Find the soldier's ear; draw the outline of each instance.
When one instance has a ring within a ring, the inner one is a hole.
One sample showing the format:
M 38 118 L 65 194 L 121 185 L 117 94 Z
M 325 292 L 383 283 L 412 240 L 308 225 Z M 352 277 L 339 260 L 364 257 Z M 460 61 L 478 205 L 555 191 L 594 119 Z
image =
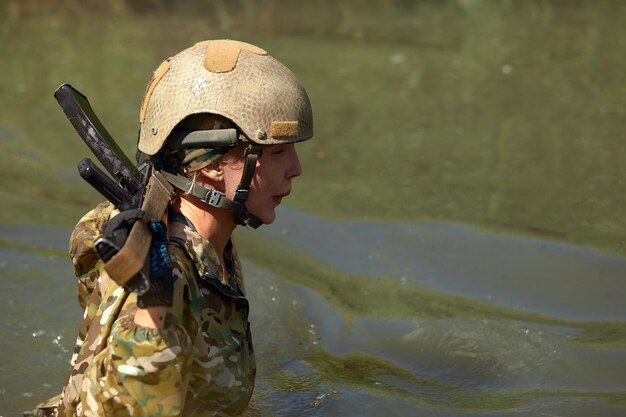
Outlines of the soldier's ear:
M 214 161 L 214 162 L 205 167 L 200 170 L 200 173 L 210 181 L 213 182 L 224 182 L 224 173 L 221 165 L 219 161 Z

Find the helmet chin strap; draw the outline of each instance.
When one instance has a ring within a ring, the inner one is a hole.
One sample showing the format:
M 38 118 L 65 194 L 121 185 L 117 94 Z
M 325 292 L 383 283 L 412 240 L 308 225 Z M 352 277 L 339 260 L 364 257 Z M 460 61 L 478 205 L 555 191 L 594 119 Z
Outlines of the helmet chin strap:
M 262 156 L 262 146 L 255 144 L 250 144 L 246 149 L 244 153 L 245 162 L 242 177 L 233 197 L 233 201 L 235 205 L 235 219 L 237 224 L 251 227 L 255 229 L 259 227 L 263 222 L 257 217 L 249 213 L 245 205 L 249 195 L 251 183 L 258 159 Z
M 244 167 L 241 180 L 235 192 L 232 200 L 228 199 L 225 194 L 219 191 L 196 184 L 195 182 L 184 176 L 170 173 L 166 171 L 160 171 L 164 178 L 174 186 L 183 191 L 198 198 L 204 203 L 214 207 L 228 209 L 234 211 L 235 215 L 235 221 L 238 225 L 247 226 L 255 229 L 262 225 L 262 221 L 247 210 L 245 204 L 249 195 L 252 178 L 253 178 L 257 160 L 262 155 L 262 149 L 261 145 L 251 144 L 246 149 L 244 155 Z

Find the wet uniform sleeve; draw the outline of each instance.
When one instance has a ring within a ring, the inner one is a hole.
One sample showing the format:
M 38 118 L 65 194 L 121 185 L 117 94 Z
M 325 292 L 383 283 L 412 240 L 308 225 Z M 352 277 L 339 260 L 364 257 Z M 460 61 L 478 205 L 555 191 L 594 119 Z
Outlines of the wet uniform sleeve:
M 136 298 L 134 294 L 129 296 L 120 315 L 116 319 L 110 318 L 114 313 L 108 314 L 106 309 L 100 319 L 101 323 L 111 320 L 111 331 L 104 349 L 89 363 L 84 375 L 80 392 L 80 406 L 76 414 L 87 416 L 177 416 L 182 414 L 191 371 L 192 353 L 192 343 L 187 331 L 183 326 L 182 308 L 173 308 L 167 316 L 164 327 L 160 330 L 143 327 L 134 323 L 135 302 Z M 178 293 L 178 303 L 182 302 L 182 278 L 175 281 L 175 297 Z M 112 311 L 116 308 L 110 297 L 104 297 L 109 300 Z

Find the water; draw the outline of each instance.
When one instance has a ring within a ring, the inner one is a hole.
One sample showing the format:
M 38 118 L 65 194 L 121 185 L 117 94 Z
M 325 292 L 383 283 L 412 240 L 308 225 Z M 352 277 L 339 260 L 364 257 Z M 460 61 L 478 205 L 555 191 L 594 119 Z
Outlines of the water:
M 265 234 L 287 245 L 279 250 L 303 250 L 336 271 L 329 276 L 319 275 L 320 283 L 312 285 L 317 291 L 297 285 L 284 303 L 299 305 L 321 352 L 306 353 L 303 360 L 326 380 L 319 385 L 328 408 L 323 411 L 306 410 L 316 415 L 622 415 L 626 389 L 624 339 L 623 276 L 626 260 L 575 246 L 544 240 L 495 235 L 452 224 L 407 225 L 384 222 L 326 221 L 299 211 L 282 209 L 276 227 L 264 229 Z M 422 291 L 432 295 L 423 300 L 444 305 L 439 309 L 421 305 L 418 296 L 407 300 L 412 321 L 398 305 L 372 314 L 351 314 L 350 301 L 359 299 L 365 311 L 376 311 L 374 304 L 401 304 L 404 300 L 386 297 L 388 284 L 403 292 Z M 347 273 L 356 297 L 345 302 L 330 303 L 333 279 Z M 598 335 L 597 328 L 614 327 L 621 336 Z M 402 399 L 394 408 L 375 397 Z M 373 287 L 361 285 L 364 280 L 374 278 L 383 283 Z M 303 411 L 291 409 L 284 415 L 296 415 Z M 354 407 L 349 412 L 342 406 L 347 401 Z M 300 278 L 289 275 L 286 280 L 297 283 Z
M 619 297 L 626 260 L 572 245 L 543 240 L 491 234 L 452 224 L 409 225 L 371 222 L 329 221 L 294 209 L 282 208 L 275 227 L 239 233 L 241 241 L 253 233 L 264 234 L 263 243 L 280 249 L 282 243 L 335 271 L 329 276 L 319 275 L 319 285 L 303 286 L 294 275 L 283 276 L 248 258 L 245 262 L 259 370 L 258 384 L 250 415 L 434 415 L 623 415 L 626 388 L 625 311 Z M 2 250 L 1 276 L 5 296 L 2 311 L 3 352 L 11 358 L 0 377 L 0 403 L 10 416 L 57 392 L 64 378 L 80 314 L 77 303 L 69 299 L 74 292 L 71 268 L 64 252 L 69 229 L 47 227 L 7 226 L 0 228 L 0 238 L 5 244 Z M 441 309 L 420 305 L 418 296 L 408 299 L 412 320 L 403 309 L 391 306 L 380 313 L 350 313 L 350 303 L 330 302 L 325 283 L 345 274 L 365 311 L 376 311 L 370 304 L 396 303 L 385 297 L 388 284 L 405 293 L 426 292 L 426 302 L 441 303 Z M 558 281 L 580 282 L 582 286 L 564 291 Z M 381 281 L 380 288 L 360 285 L 366 279 Z M 597 333 L 597 327 L 615 330 L 619 336 Z M 576 259 L 576 268 L 567 268 L 564 259 Z M 319 239 L 323 237 L 333 245 L 320 248 Z M 603 272 L 594 276 L 587 275 L 593 268 Z M 356 255 L 355 247 L 362 247 L 362 257 Z M 351 248 L 337 256 L 339 247 Z M 505 274 L 510 289 L 501 283 Z M 600 292 L 587 281 L 597 282 Z
M 626 320 L 626 306 L 623 301 L 623 294 L 614 290 L 620 287 L 626 267 L 626 258 L 606 255 L 569 244 L 549 242 L 544 240 L 487 233 L 456 224 L 422 224 L 350 221 L 322 222 L 314 216 L 301 212 L 285 209 L 273 227 L 264 230 L 265 234 L 296 248 L 345 273 L 378 276 L 400 277 L 399 286 L 413 282 L 450 293 L 477 298 L 566 319 Z
M 0 350 L 4 353 L 0 384 L 0 416 L 12 416 L 59 392 L 65 378 L 81 313 L 66 248 L 71 225 L 99 199 L 79 178 L 74 167 L 88 153 L 51 97 L 55 87 L 67 81 L 87 94 L 98 115 L 129 156 L 134 151 L 139 103 L 150 73 L 167 56 L 201 39 L 230 37 L 261 45 L 295 71 L 312 98 L 316 123 L 314 140 L 298 145 L 304 169 L 274 226 L 236 233 L 247 277 L 259 371 L 254 399 L 247 415 L 302 416 L 622 416 L 626 414 L 626 288 L 625 145 L 623 121 L 626 113 L 626 7 L 622 1 L 577 2 L 493 0 L 318 2 L 307 6 L 296 0 L 213 2 L 84 2 L 9 0 L 0 5 L 0 52 L 4 57 L 0 93 Z

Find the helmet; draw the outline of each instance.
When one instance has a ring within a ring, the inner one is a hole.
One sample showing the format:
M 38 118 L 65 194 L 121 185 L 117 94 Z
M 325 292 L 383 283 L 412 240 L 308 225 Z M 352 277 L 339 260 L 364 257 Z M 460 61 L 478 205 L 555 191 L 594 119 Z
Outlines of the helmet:
M 200 42 L 170 58 L 166 59 L 155 71 L 147 87 L 141 106 L 138 151 L 157 159 L 166 142 L 178 144 L 176 126 L 187 117 L 196 114 L 210 114 L 224 117 L 236 125 L 235 135 L 226 140 L 227 147 L 233 147 L 240 141 L 248 142 L 242 179 L 231 200 L 217 190 L 206 188 L 183 176 L 163 170 L 162 175 L 178 189 L 195 196 L 208 205 L 233 210 L 237 224 L 258 227 L 262 222 L 249 212 L 245 206 L 257 160 L 261 153 L 262 145 L 292 143 L 307 140 L 313 136 L 313 124 L 311 104 L 305 91 L 292 72 L 262 49 L 247 43 L 231 40 L 209 40 Z M 203 147 L 218 148 L 220 152 L 224 151 L 224 141 L 211 134 L 211 140 L 205 141 Z M 221 134 L 225 132 L 208 132 Z
M 138 149 L 146 155 L 155 155 L 161 149 L 175 126 L 187 116 L 200 113 L 209 113 L 223 116 L 235 123 L 247 141 L 261 145 L 298 142 L 311 138 L 313 134 L 312 110 L 308 96 L 292 72 L 262 49 L 247 43 L 231 40 L 209 40 L 198 43 L 163 62 L 154 73 L 147 87 L 141 107 Z

